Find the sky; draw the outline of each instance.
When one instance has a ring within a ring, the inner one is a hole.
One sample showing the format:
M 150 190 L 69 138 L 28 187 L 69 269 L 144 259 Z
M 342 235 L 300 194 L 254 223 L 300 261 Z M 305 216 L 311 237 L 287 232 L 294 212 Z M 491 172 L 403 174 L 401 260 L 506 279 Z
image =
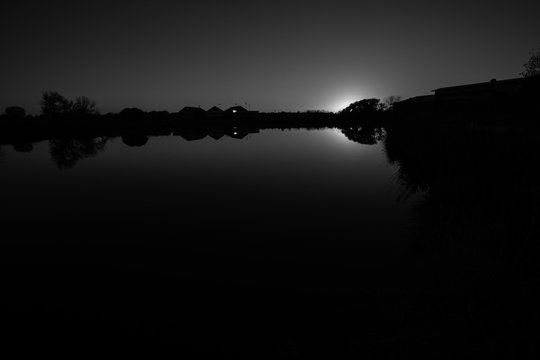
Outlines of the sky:
M 540 1 L 437 1 L 339 1 L 263 1 L 134 1 L 43 1 L 7 0 L 0 4 L 0 109 L 13 105 L 23 106 L 29 113 L 39 114 L 41 94 L 45 91 L 57 91 L 70 99 L 83 95 L 95 100 L 102 113 L 117 112 L 126 107 L 137 107 L 147 111 L 158 110 L 177 111 L 186 106 L 210 107 L 216 105 L 225 108 L 236 104 L 262 111 L 339 110 L 352 102 L 366 98 L 398 95 L 404 98 L 427 94 L 440 87 L 518 77 L 531 52 L 540 44 Z

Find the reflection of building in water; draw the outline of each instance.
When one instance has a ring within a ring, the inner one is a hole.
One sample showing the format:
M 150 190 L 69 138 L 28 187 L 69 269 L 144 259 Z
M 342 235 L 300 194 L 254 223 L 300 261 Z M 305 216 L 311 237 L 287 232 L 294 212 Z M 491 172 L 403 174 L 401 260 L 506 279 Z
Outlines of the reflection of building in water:
M 227 128 L 226 134 L 230 137 L 238 139 L 241 139 L 245 137 L 249 134 L 255 133 L 259 133 L 259 129 L 255 128 L 251 128 L 242 126 L 235 126 L 228 129 Z
M 178 129 L 173 132 L 173 135 L 178 136 L 180 136 L 186 140 L 189 141 L 201 140 L 207 136 L 207 132 L 205 130 L 194 127 L 187 127 L 189 128 L 184 128 Z
M 225 129 L 221 127 L 217 126 L 212 126 L 208 128 L 208 135 L 214 139 L 217 140 L 224 136 L 225 134 Z
M 216 124 L 207 124 L 207 126 L 190 126 L 177 129 L 173 131 L 173 136 L 180 136 L 189 141 L 201 140 L 208 136 L 216 140 L 221 138 L 226 135 L 232 138 L 239 139 L 245 138 L 248 134 L 259 133 L 259 129 L 255 127 L 245 126 L 220 126 Z

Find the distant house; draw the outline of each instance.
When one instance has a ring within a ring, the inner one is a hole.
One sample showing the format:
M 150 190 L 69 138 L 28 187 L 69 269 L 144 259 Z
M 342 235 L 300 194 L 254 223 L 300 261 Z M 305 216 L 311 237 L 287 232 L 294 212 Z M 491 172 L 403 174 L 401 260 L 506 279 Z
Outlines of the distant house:
M 235 107 L 231 107 L 228 109 L 226 111 L 227 114 L 235 116 L 238 115 L 244 115 L 249 113 L 248 110 L 241 106 L 233 106 Z
M 516 78 L 514 79 L 503 80 L 499 81 L 493 78 L 491 81 L 479 83 L 441 88 L 433 90 L 437 98 L 441 100 L 460 102 L 465 101 L 477 101 L 486 100 L 503 97 L 515 97 L 520 96 L 524 89 L 524 85 L 529 81 L 527 78 Z
M 538 95 L 540 92 L 540 75 L 535 77 L 517 78 L 505 80 L 493 80 L 486 82 L 455 86 L 440 88 L 433 90 L 434 95 L 420 96 L 415 97 L 396 103 L 396 109 L 413 112 L 431 112 L 435 111 L 442 114 L 463 114 L 484 113 L 489 112 L 497 114 L 504 113 L 511 113 L 524 106 L 532 107 L 535 103 L 540 102 Z
M 407 111 L 408 112 L 427 111 L 431 111 L 435 109 L 436 103 L 436 99 L 435 95 L 424 95 L 422 96 L 418 96 L 403 100 L 394 104 L 394 109 L 401 112 Z
M 188 119 L 202 118 L 206 115 L 206 111 L 202 109 L 199 107 L 191 107 L 187 106 L 178 112 L 178 113 L 180 117 Z
M 461 114 L 490 114 L 494 116 L 511 115 L 517 113 L 538 112 L 540 100 L 540 76 L 534 76 L 532 77 L 517 78 L 505 80 L 492 80 L 487 82 L 441 88 L 433 90 L 437 103 L 437 107 L 440 112 L 451 112 Z
M 207 116 L 212 118 L 221 117 L 225 115 L 225 113 L 223 110 L 216 106 L 214 106 L 211 108 L 206 112 Z

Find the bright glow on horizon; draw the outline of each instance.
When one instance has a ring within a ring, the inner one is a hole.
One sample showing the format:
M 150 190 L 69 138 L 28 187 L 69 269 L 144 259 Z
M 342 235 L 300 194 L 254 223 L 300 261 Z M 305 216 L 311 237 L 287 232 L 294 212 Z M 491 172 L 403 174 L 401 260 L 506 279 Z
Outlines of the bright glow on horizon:
M 351 97 L 341 101 L 337 102 L 333 109 L 330 111 L 337 112 L 343 110 L 351 104 L 362 99 L 363 98 L 355 98 Z
M 333 112 L 337 112 L 342 110 L 351 104 L 357 101 L 367 98 L 366 94 L 368 93 L 366 89 L 362 89 L 357 85 L 352 85 L 348 86 L 342 86 L 338 89 L 333 90 L 329 96 L 328 103 L 328 110 Z

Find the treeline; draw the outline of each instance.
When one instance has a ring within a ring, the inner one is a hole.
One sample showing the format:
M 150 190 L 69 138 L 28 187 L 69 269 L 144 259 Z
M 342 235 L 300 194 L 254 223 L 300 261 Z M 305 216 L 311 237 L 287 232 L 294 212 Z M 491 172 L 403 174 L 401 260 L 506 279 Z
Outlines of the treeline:
M 319 111 L 264 113 L 247 111 L 243 112 L 224 112 L 217 117 L 201 109 L 191 108 L 199 111 L 180 111 L 176 112 L 158 111 L 146 112 L 137 108 L 126 108 L 118 113 L 100 114 L 95 102 L 84 96 L 77 97 L 73 102 L 57 92 L 44 92 L 41 101 L 41 114 L 37 116 L 27 115 L 24 108 L 16 106 L 7 107 L 4 114 L 0 116 L 0 143 L 14 144 L 32 142 L 56 138 L 79 137 L 122 136 L 133 134 L 150 136 L 155 135 L 168 135 L 182 129 L 194 129 L 205 132 L 212 127 L 234 128 L 239 127 L 250 130 L 255 130 L 275 128 L 281 129 L 339 127 L 344 128 L 361 123 L 380 125 L 386 117 L 382 115 L 392 108 L 377 99 L 367 99 L 356 102 L 337 114 Z

